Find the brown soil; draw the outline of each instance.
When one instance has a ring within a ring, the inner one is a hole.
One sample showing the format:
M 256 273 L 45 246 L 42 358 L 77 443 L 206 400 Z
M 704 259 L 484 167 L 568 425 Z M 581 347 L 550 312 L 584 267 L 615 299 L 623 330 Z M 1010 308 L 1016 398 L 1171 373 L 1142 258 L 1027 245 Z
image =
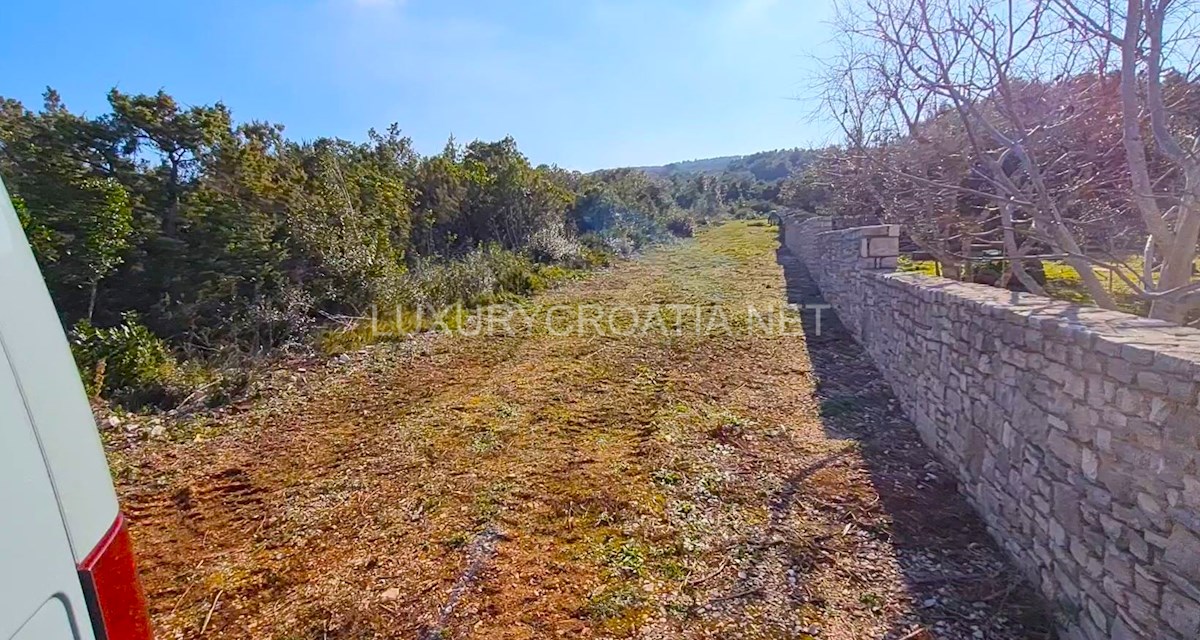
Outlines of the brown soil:
M 425 335 L 291 373 L 296 383 L 208 424 L 172 424 L 169 436 L 111 450 L 159 638 L 544 638 L 548 637 L 751 638 L 1038 638 L 1050 636 L 1038 602 L 1002 560 L 950 477 L 927 453 L 865 356 L 826 313 L 819 338 L 807 318 L 791 336 L 749 331 L 737 313 L 816 295 L 800 266 L 786 254 L 776 261 L 774 227 L 732 222 L 540 297 L 526 307 L 695 303 L 728 313 L 732 331 L 641 332 L 623 337 L 588 332 L 556 337 L 541 329 L 510 336 Z

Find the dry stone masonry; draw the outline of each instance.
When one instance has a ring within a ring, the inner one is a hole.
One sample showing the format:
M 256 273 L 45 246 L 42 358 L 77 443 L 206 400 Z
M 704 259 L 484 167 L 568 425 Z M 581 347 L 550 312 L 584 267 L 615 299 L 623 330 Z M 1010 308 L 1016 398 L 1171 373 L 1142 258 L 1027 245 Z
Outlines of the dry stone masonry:
M 783 219 L 784 244 L 807 265 L 827 301 L 874 360 L 929 447 L 957 474 L 962 488 L 986 522 L 992 535 L 1057 609 L 1066 639 L 1132 638 L 1196 640 L 1200 632 L 1200 331 L 1121 313 L 1068 304 L 1033 295 L 895 271 L 900 227 L 887 225 L 834 230 L 829 218 Z

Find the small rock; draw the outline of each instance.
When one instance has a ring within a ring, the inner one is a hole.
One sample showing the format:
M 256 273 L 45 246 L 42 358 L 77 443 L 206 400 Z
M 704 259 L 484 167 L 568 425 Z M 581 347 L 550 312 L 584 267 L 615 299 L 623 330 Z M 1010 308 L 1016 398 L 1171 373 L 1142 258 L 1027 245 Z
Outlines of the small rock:
M 166 436 L 166 427 L 161 424 L 157 424 L 152 427 L 149 434 L 151 438 L 160 438 Z
M 936 607 L 938 604 L 938 600 L 935 598 L 928 598 L 923 601 L 923 607 L 928 608 Z
M 112 415 L 107 418 L 107 426 L 115 428 L 121 426 L 122 420 L 118 416 Z
M 386 590 L 380 594 L 379 599 L 383 602 L 391 602 L 399 599 L 400 595 L 400 589 L 394 587 Z

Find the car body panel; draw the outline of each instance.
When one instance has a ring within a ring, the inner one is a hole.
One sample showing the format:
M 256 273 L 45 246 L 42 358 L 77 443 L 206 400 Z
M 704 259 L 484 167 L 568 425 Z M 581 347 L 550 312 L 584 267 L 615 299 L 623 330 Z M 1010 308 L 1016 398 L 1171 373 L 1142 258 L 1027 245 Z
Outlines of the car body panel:
M 0 290 L 4 293 L 0 307 L 0 343 L 6 352 L 50 477 L 75 563 L 81 562 L 109 530 L 118 513 L 117 500 L 95 422 L 59 319 L 37 265 L 6 191 L 0 183 Z M 3 406 L 4 420 L 8 420 L 9 406 Z
M 34 616 L 23 625 L 12 640 L 56 640 L 60 638 L 71 638 L 78 637 L 78 626 L 71 617 L 69 605 L 60 598 L 51 598 L 36 612 Z
M 0 638 L 10 638 L 21 629 L 19 637 L 52 640 L 92 637 L 87 607 L 56 498 L 39 445 L 30 422 L 11 367 L 4 350 L 0 350 L 0 450 L 5 456 L 0 468 L 0 513 L 5 514 L 0 545 Z M 59 629 L 52 636 L 46 633 L 47 629 Z

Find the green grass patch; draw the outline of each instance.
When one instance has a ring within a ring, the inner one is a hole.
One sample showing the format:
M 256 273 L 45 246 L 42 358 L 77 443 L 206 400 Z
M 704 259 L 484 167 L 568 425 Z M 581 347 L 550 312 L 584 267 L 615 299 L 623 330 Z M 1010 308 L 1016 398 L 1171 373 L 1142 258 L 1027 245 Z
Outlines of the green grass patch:
M 1095 305 L 1094 301 L 1077 270 L 1062 261 L 1044 261 L 1043 266 L 1046 278 L 1045 286 L 1046 292 L 1051 298 L 1080 305 Z M 1120 276 L 1108 269 L 1098 267 L 1094 269 L 1095 275 L 1104 285 L 1121 311 L 1142 316 L 1146 316 L 1149 310 L 1148 305 Z M 902 255 L 898 267 L 898 271 L 936 276 L 938 271 L 936 262 L 931 260 L 914 261 Z M 1127 259 L 1126 264 L 1130 270 L 1126 275 L 1133 273 L 1141 274 L 1142 262 L 1141 256 L 1132 256 Z
M 683 475 L 676 471 L 668 469 L 659 469 L 652 472 L 651 476 L 655 483 L 665 486 L 675 486 L 681 483 L 683 479 Z
M 636 586 L 628 584 L 620 584 L 606 587 L 601 591 L 589 598 L 585 609 L 590 618 L 606 622 L 605 629 L 611 631 L 620 631 L 623 627 L 636 625 L 636 619 L 640 617 L 638 610 L 646 603 L 646 596 Z
M 918 273 L 930 276 L 940 276 L 938 266 L 936 262 L 931 260 L 914 261 L 908 256 L 899 256 L 897 270 L 903 272 L 914 273 Z
M 602 551 L 603 563 L 616 574 L 628 577 L 639 576 L 646 564 L 647 552 L 646 548 L 636 541 L 612 539 L 607 542 Z

